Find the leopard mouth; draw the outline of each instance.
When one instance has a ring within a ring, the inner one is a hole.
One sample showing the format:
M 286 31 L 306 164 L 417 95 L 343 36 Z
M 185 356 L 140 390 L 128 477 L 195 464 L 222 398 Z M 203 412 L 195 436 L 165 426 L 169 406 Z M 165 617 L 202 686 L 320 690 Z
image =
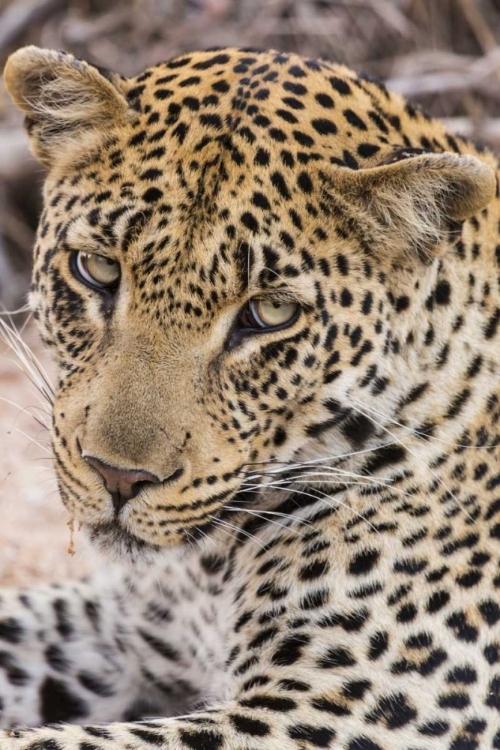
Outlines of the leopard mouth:
M 166 549 L 172 547 L 146 541 L 127 529 L 117 517 L 113 520 L 97 523 L 84 523 L 90 543 L 107 557 L 119 561 L 126 561 L 134 564 L 141 563 L 146 565 L 156 563 Z M 198 519 L 197 525 L 189 527 L 184 533 L 186 538 L 179 540 L 179 546 L 183 546 L 183 542 L 189 541 L 191 544 L 196 541 L 202 541 L 210 535 L 218 526 L 218 520 L 226 515 L 224 505 L 216 513 L 216 517 L 212 516 Z M 231 500 L 242 507 L 253 505 L 258 497 L 258 491 L 239 489 Z

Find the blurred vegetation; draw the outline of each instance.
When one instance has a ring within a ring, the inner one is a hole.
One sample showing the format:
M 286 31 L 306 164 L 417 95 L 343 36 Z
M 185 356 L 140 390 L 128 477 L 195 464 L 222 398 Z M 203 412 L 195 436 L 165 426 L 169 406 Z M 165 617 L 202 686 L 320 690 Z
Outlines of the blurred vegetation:
M 190 49 L 233 45 L 267 47 L 340 61 L 366 73 L 387 80 L 388 84 L 424 106 L 431 114 L 447 119 L 452 128 L 500 149 L 500 0 L 0 0 L 0 56 L 3 65 L 9 53 L 19 46 L 32 43 L 46 47 L 63 48 L 94 63 L 130 75 L 154 63 Z M 28 281 L 32 245 L 40 204 L 40 189 L 44 176 L 27 153 L 21 118 L 0 90 L 0 303 L 10 309 L 24 302 Z

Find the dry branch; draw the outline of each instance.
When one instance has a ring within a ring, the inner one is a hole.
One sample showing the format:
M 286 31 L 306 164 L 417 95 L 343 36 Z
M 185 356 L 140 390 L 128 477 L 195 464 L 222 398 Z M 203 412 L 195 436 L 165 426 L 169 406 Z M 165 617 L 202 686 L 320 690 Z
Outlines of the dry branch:
M 18 0 L 8 5 L 0 17 L 0 51 L 19 40 L 25 32 L 31 29 L 33 25 L 41 22 L 47 19 L 54 11 L 59 10 L 66 4 L 67 0 Z

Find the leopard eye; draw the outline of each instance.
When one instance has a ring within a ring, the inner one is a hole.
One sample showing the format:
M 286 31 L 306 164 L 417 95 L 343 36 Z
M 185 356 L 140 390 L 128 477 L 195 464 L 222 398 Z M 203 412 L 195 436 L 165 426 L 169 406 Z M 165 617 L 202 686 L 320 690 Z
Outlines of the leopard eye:
M 283 327 L 295 321 L 300 308 L 297 303 L 276 301 L 263 299 L 258 299 L 249 301 L 249 310 L 258 328 L 278 328 Z
M 114 290 L 119 282 L 120 276 L 120 264 L 109 258 L 99 255 L 82 251 L 79 251 L 76 255 L 75 266 L 76 276 L 84 283 L 99 290 Z

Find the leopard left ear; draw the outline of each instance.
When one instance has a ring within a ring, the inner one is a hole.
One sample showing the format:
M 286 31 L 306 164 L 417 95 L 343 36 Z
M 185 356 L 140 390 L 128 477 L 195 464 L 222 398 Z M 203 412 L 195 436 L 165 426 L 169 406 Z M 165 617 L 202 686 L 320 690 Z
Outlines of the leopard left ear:
M 330 175 L 330 184 L 334 191 L 363 210 L 363 221 L 367 223 L 366 229 L 372 242 L 379 243 L 397 251 L 416 251 L 423 260 L 429 260 L 433 255 L 436 247 L 448 238 L 452 228 L 485 208 L 495 196 L 496 178 L 493 167 L 474 156 L 449 153 L 421 153 L 415 156 L 413 150 L 401 150 L 391 155 L 388 161 L 375 167 L 357 170 L 342 168 L 336 169 L 335 175 Z

